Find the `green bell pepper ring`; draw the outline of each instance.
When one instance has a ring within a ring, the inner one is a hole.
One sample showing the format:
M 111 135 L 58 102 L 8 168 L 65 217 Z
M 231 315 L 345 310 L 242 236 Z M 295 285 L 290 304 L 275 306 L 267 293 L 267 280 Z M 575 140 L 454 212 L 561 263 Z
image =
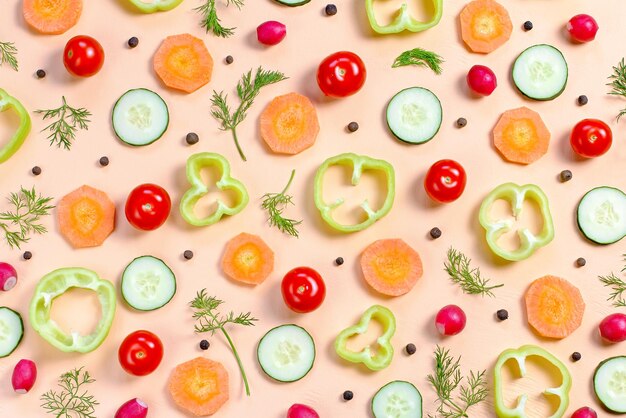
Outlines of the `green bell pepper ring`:
M 316 173 L 314 181 L 314 198 L 315 204 L 320 212 L 322 217 L 328 225 L 337 230 L 343 232 L 353 232 L 360 231 L 367 228 L 383 217 L 391 210 L 395 196 L 395 173 L 392 165 L 386 161 L 358 155 L 351 153 L 344 153 L 328 159 L 319 167 Z M 334 209 L 346 202 L 341 198 L 332 203 L 328 204 L 323 200 L 323 181 L 325 173 L 330 167 L 335 165 L 341 165 L 352 166 L 353 169 L 351 183 L 354 186 L 358 185 L 362 174 L 364 170 L 375 170 L 383 172 L 386 178 L 387 195 L 381 208 L 375 211 L 370 206 L 367 200 L 361 203 L 360 207 L 365 211 L 367 218 L 365 221 L 354 225 L 349 225 L 338 223 L 334 218 L 332 213 Z
M 194 226 L 208 226 L 216 223 L 225 215 L 233 216 L 242 211 L 246 206 L 249 200 L 249 196 L 245 187 L 241 182 L 235 179 L 230 176 L 230 164 L 222 155 L 214 153 L 205 152 L 192 155 L 187 161 L 186 170 L 187 178 L 192 187 L 186 191 L 181 200 L 180 205 L 180 212 L 185 221 Z M 208 167 L 216 167 L 220 170 L 221 178 L 216 184 L 218 189 L 224 191 L 229 190 L 234 192 L 237 196 L 236 202 L 232 207 L 228 205 L 220 199 L 216 199 L 217 207 L 215 211 L 207 217 L 201 218 L 196 215 L 194 210 L 197 203 L 200 199 L 208 193 L 209 188 L 203 181 L 201 177 L 201 171 Z
M 114 286 L 107 280 L 100 279 L 96 273 L 90 270 L 82 268 L 62 268 L 51 272 L 43 277 L 37 285 L 30 307 L 30 321 L 33 328 L 48 342 L 63 352 L 73 352 L 88 353 L 100 346 L 107 336 L 111 327 L 114 317 L 116 305 L 116 295 Z M 53 300 L 72 288 L 78 288 L 96 291 L 101 307 L 101 319 L 93 333 L 84 336 L 74 331 L 68 335 L 49 317 Z
M 132 4 L 138 8 L 141 12 L 146 13 L 152 13 L 160 11 L 167 11 L 172 9 L 178 6 L 184 0 L 151 0 L 147 1 L 143 0 L 129 0 Z
M 27 111 L 19 101 L 11 96 L 4 90 L 0 88 L 0 112 L 1 112 L 11 109 L 19 116 L 19 126 L 9 141 L 0 150 L 0 164 L 5 162 L 19 150 L 29 133 L 31 128 L 31 119 Z
M 556 388 L 549 388 L 543 391 L 544 396 L 556 396 L 560 401 L 558 409 L 548 418 L 559 418 L 563 417 L 569 404 L 569 392 L 571 388 L 572 382 L 571 376 L 566 366 L 557 358 L 550 353 L 540 347 L 532 345 L 526 345 L 516 349 L 508 349 L 501 353 L 497 360 L 494 370 L 495 409 L 498 417 L 503 418 L 527 418 L 525 410 L 528 399 L 528 395 L 524 394 L 518 397 L 517 405 L 512 409 L 506 405 L 504 398 L 502 369 L 508 360 L 514 360 L 518 367 L 520 379 L 526 377 L 526 359 L 533 356 L 541 358 L 555 367 L 561 373 L 561 385 Z
M 358 324 L 345 329 L 336 337 L 334 345 L 337 353 L 341 358 L 354 363 L 362 363 L 371 370 L 378 371 L 383 369 L 390 365 L 393 358 L 394 350 L 390 341 L 396 330 L 396 324 L 395 317 L 389 309 L 380 305 L 373 305 L 363 314 Z M 348 349 L 347 344 L 348 339 L 358 334 L 362 334 L 366 332 L 372 319 L 375 319 L 381 323 L 383 327 L 383 334 L 376 340 L 378 344 L 376 352 L 372 352 L 370 346 L 366 346 L 360 351 L 356 352 Z
M 495 188 L 482 202 L 479 213 L 479 222 L 486 231 L 486 240 L 491 250 L 500 257 L 510 261 L 519 261 L 530 257 L 537 249 L 550 243 L 554 237 L 554 229 L 547 196 L 538 186 L 532 184 L 521 186 L 511 183 L 505 183 Z M 523 202 L 528 198 L 536 202 L 539 208 L 543 222 L 542 230 L 538 235 L 534 235 L 528 228 L 523 228 L 517 231 L 520 239 L 520 246 L 514 250 L 506 250 L 497 243 L 498 239 L 512 228 L 514 221 L 509 219 L 501 220 L 493 220 L 490 216 L 491 207 L 496 200 L 504 200 L 510 203 L 514 217 L 517 219 L 521 213 Z
M 443 0 L 432 0 L 434 14 L 431 20 L 427 22 L 422 22 L 415 19 L 409 11 L 407 3 L 403 3 L 401 7 L 398 11 L 393 21 L 387 25 L 380 25 L 377 20 L 374 9 L 373 0 L 366 0 L 366 10 L 370 25 L 374 31 L 380 34 L 388 34 L 399 33 L 405 30 L 413 32 L 420 32 L 436 26 L 441 20 L 443 13 Z

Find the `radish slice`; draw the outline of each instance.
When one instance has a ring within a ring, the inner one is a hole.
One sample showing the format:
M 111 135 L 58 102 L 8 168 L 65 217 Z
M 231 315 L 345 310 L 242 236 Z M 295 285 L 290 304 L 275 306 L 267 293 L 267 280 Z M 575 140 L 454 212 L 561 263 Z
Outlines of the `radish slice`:
M 148 413 L 148 405 L 144 402 L 137 398 L 128 401 L 121 406 L 117 411 L 114 418 L 146 418 Z
M 287 414 L 287 418 L 319 418 L 318 413 L 310 407 L 306 405 L 302 404 L 293 404 L 289 409 Z
M 21 359 L 16 365 L 13 371 L 12 378 L 12 384 L 13 388 L 16 393 L 24 394 L 30 391 L 34 385 L 37 377 L 37 370 L 36 365 L 33 361 L 26 359 Z
M 17 283 L 17 273 L 15 269 L 9 263 L 0 262 L 0 290 L 5 291 L 11 290 Z
M 281 42 L 285 38 L 286 34 L 286 26 L 280 22 L 274 21 L 267 21 L 257 27 L 257 37 L 259 42 L 265 45 L 275 45 Z

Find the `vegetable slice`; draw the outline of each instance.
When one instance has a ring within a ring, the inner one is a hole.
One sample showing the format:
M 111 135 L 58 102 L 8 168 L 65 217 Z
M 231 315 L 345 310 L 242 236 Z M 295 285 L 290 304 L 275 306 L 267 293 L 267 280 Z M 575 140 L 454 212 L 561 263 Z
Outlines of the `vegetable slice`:
M 74 248 L 96 247 L 102 244 L 115 228 L 115 206 L 113 202 L 105 192 L 86 185 L 85 184 L 62 198 L 58 206 L 58 220 L 60 233 L 67 239 Z
M 530 47 L 523 51 L 517 58 L 513 66 L 512 73 L 513 80 L 518 90 L 526 97 L 536 100 L 551 100 L 559 96 L 564 90 L 566 86 L 568 77 L 568 66 L 562 53 L 553 46 L 545 44 L 539 44 Z
M 181 34 L 167 37 L 162 43 L 156 53 L 153 59 L 153 66 L 154 70 L 162 81 L 168 87 L 186 92 L 191 93 L 197 90 L 208 83 L 211 79 L 213 68 L 213 59 L 202 40 L 189 34 Z
M 82 12 L 83 4 L 83 0 L 24 0 L 22 10 L 25 21 L 34 29 L 43 34 L 62 34 L 74 26 L 78 21 Z
M 595 243 L 605 245 L 611 244 L 620 240 L 626 236 L 626 194 L 617 188 L 602 186 L 593 189 L 586 193 L 579 202 L 577 210 L 577 223 L 580 230 L 586 238 Z
M 512 23 L 508 11 L 500 4 L 493 0 L 474 0 L 465 6 L 460 14 L 461 34 L 464 41 L 471 51 L 479 53 L 490 53 L 505 43 L 510 38 L 512 30 Z
M 291 382 L 299 380 L 306 376 L 312 368 L 314 363 L 316 353 L 314 341 L 310 334 L 302 327 L 292 324 L 287 324 L 273 328 L 264 335 L 260 341 L 257 350 L 257 357 L 262 370 L 270 377 L 278 381 L 285 382 Z
M 261 136 L 271 150 L 275 153 L 295 155 L 309 148 L 314 144 L 320 128 L 316 110 L 309 98 L 297 93 L 290 93 L 273 99 L 261 114 L 260 119 L 260 128 Z
M 227 244 L 221 262 L 222 268 L 225 274 L 232 279 L 241 282 L 249 284 L 260 284 L 270 275 L 274 267 L 274 253 L 268 245 L 259 236 L 247 233 L 241 233 L 230 240 Z
M 122 275 L 121 286 L 121 290 L 122 296 L 126 303 L 135 309 L 142 311 L 150 311 L 158 309 L 169 303 L 176 293 L 177 288 L 175 275 L 169 267 L 161 260 L 152 256 L 147 255 L 136 258 L 128 264 Z
M 494 146 L 507 161 L 520 164 L 529 164 L 535 162 L 547 152 L 550 140 L 551 134 L 538 113 L 526 107 L 514 108 L 503 113 L 493 130 L 493 136 Z
M 548 275 L 534 281 L 526 292 L 525 299 L 528 322 L 540 336 L 550 338 L 561 339 L 570 335 L 581 325 L 585 308 L 585 304 L 579 289 L 564 279 Z
M 129 90 L 122 95 L 115 104 L 112 114 L 112 125 L 117 137 L 126 144 L 133 146 L 145 146 L 151 144 L 161 138 L 167 129 L 169 124 L 169 111 L 167 105 L 161 97 L 156 93 L 150 90 L 143 88 Z
M 13 310 L 7 307 L 0 307 L 0 358 L 9 356 L 19 345 L 23 339 L 24 331 L 23 321 L 20 314 Z
M 597 367 L 594 374 L 593 383 L 594 391 L 597 397 L 604 407 L 615 413 L 622 414 L 626 413 L 626 356 L 620 356 L 607 359 L 601 362 Z
M 194 359 L 178 365 L 173 371 L 168 382 L 168 390 L 172 398 L 178 407 L 196 416 L 205 416 L 215 414 L 229 399 L 229 379 L 228 372 L 221 363 L 200 357 Z
M 360 263 L 365 280 L 371 287 L 380 293 L 390 296 L 397 296 L 402 295 L 410 291 L 421 277 L 423 273 L 422 263 L 418 253 L 401 239 L 381 239 L 371 244 L 362 252 Z
M 401 141 L 410 144 L 421 144 L 430 141 L 438 132 L 442 123 L 442 106 L 437 96 L 429 90 L 421 87 L 405 88 L 392 97 L 387 107 L 386 114 L 387 125 L 395 137 Z
M 379 389 L 374 396 L 371 403 L 371 407 L 372 413 L 375 418 L 422 418 L 422 397 L 418 389 L 412 384 L 408 382 L 399 380 L 395 380 L 388 383 Z

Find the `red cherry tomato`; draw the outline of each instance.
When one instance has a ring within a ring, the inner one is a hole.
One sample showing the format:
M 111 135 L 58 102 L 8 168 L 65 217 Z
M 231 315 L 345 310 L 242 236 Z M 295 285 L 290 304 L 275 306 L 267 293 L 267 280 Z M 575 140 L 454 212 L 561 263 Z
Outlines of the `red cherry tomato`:
M 483 96 L 489 96 L 494 91 L 497 86 L 497 79 L 495 73 L 488 67 L 481 65 L 474 65 L 469 71 L 466 78 L 467 83 L 471 90 L 476 93 Z
M 462 166 L 456 161 L 447 159 L 438 161 L 431 166 L 426 175 L 424 183 L 425 190 L 430 198 L 441 203 L 449 203 L 459 198 L 462 194 L 466 185 L 466 173 Z
M 65 47 L 63 59 L 66 68 L 72 75 L 83 77 L 90 77 L 97 73 L 103 66 L 105 54 L 103 49 L 99 42 L 91 37 L 82 35 L 71 38 L 67 43 Z
M 447 305 L 440 310 L 437 315 L 435 321 L 436 327 L 440 334 L 446 336 L 450 336 L 458 334 L 466 327 L 466 316 L 463 310 L 459 307 L 455 305 Z
M 615 313 L 608 316 L 602 320 L 599 326 L 600 336 L 607 341 L 613 343 L 621 342 L 626 340 L 626 315 L 622 313 Z
M 607 152 L 611 146 L 612 142 L 612 132 L 609 126 L 601 120 L 593 119 L 584 119 L 576 124 L 571 133 L 570 138 L 570 142 L 573 149 L 578 155 L 588 158 L 597 157 Z
M 138 376 L 144 376 L 153 372 L 159 365 L 163 357 L 163 346 L 161 340 L 154 334 L 148 331 L 140 330 L 130 334 L 124 339 L 119 348 L 118 353 L 118 358 L 122 367 L 127 373 Z
M 305 313 L 310 312 L 318 308 L 324 300 L 326 291 L 325 284 L 319 273 L 313 269 L 308 267 L 298 267 L 288 272 L 282 280 L 281 289 L 284 301 L 289 308 L 298 313 Z
M 127 199 L 125 209 L 125 214 L 128 221 L 132 226 L 138 229 L 147 231 L 157 229 L 165 222 L 169 215 L 171 208 L 171 201 L 169 195 L 166 190 L 159 186 L 154 184 L 142 184 L 131 191 Z
M 575 411 L 574 412 L 571 416 L 571 418 L 597 418 L 597 413 L 592 408 L 588 407 L 582 407 Z
M 596 21 L 592 16 L 585 14 L 579 14 L 570 19 L 566 26 L 571 38 L 575 41 L 583 43 L 594 40 L 599 27 Z
M 325 95 L 338 98 L 349 96 L 359 91 L 365 82 L 366 78 L 366 69 L 364 64 L 359 56 L 351 52 L 341 51 L 333 54 L 324 59 L 319 66 L 317 74 L 317 81 L 320 88 Z

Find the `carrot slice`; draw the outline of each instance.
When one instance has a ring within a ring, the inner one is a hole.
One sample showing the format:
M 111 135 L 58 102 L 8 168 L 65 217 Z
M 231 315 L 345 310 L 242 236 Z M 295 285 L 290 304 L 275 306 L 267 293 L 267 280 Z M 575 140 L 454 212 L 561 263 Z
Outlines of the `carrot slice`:
M 307 97 L 296 93 L 290 93 L 273 99 L 261 114 L 260 119 L 260 126 L 261 136 L 271 150 L 276 153 L 293 155 L 300 153 L 314 144 L 320 128 L 318 118 L 315 107 Z
M 168 37 L 162 42 L 153 59 L 153 66 L 154 70 L 166 86 L 175 89 L 190 93 L 194 92 L 206 84 L 211 80 L 213 68 L 213 59 L 202 40 L 189 34 L 181 34 Z
M 58 220 L 60 232 L 70 243 L 75 248 L 93 247 L 101 245 L 114 229 L 115 219 L 115 205 L 106 193 L 97 189 L 84 185 L 63 197 L 58 206 Z
M 83 0 L 23 0 L 23 5 L 22 10 L 25 21 L 34 29 L 43 34 L 62 34 L 74 26 L 78 21 L 82 12 L 83 4 Z
M 520 108 L 509 110 L 503 113 L 496 125 L 493 131 L 493 137 L 494 145 L 506 160 L 514 163 L 525 164 L 529 164 L 539 159 L 547 152 L 551 135 L 548 129 L 538 113 L 526 107 L 520 107 Z
M 260 284 L 270 275 L 274 267 L 274 254 L 270 247 L 258 236 L 246 233 L 241 233 L 230 240 L 226 245 L 225 251 L 221 261 L 222 268 L 225 274 L 232 279 L 241 282 L 249 284 Z
M 362 253 L 360 263 L 365 280 L 371 287 L 380 293 L 390 296 L 397 296 L 402 295 L 410 291 L 421 277 L 423 273 L 422 263 L 418 253 L 401 239 L 382 239 L 370 244 Z
M 229 400 L 229 379 L 228 372 L 221 363 L 200 357 L 178 365 L 173 371 L 168 382 L 168 391 L 178 407 L 196 416 L 207 416 L 215 413 Z
M 525 299 L 528 322 L 540 336 L 550 338 L 561 339 L 570 335 L 581 325 L 585 308 L 585 304 L 580 293 L 579 289 L 564 279 L 548 275 L 534 281 L 526 292 Z
M 508 11 L 500 4 L 493 0 L 474 0 L 465 6 L 460 15 L 461 32 L 463 40 L 471 51 L 479 53 L 490 53 L 502 45 L 509 39 L 512 32 L 512 23 Z

